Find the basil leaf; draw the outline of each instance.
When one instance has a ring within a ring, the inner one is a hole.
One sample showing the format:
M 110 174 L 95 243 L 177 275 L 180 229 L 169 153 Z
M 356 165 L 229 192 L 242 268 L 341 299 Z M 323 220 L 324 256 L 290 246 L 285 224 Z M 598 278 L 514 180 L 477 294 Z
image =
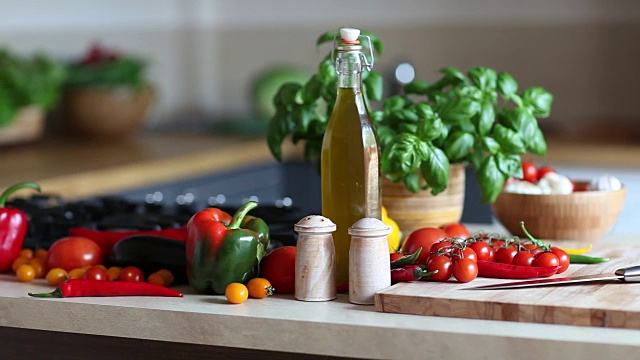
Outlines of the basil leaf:
M 316 101 L 321 95 L 322 83 L 320 80 L 318 75 L 314 74 L 307 82 L 304 86 L 301 93 L 302 100 L 307 103 Z
M 418 125 L 409 123 L 403 122 L 397 126 L 397 131 L 400 133 L 405 133 L 416 134 L 417 136 L 418 129 Z
M 527 143 L 527 148 L 534 154 L 541 156 L 546 154 L 547 149 L 547 145 L 543 134 L 540 128 L 538 126 L 534 135 Z
M 366 95 L 369 100 L 378 101 L 382 100 L 383 90 L 383 79 L 381 74 L 377 72 L 370 72 L 367 78 L 363 81 L 366 86 Z
M 450 168 L 449 160 L 445 154 L 441 149 L 428 145 L 426 157 L 420 166 L 421 172 L 423 177 L 427 182 L 426 187 L 432 189 L 431 193 L 434 195 L 440 193 L 446 189 L 448 183 L 449 173 L 449 166 Z
M 445 153 L 451 161 L 456 162 L 465 158 L 471 151 L 473 147 L 474 143 L 474 139 L 473 134 L 462 131 L 457 131 L 452 133 L 445 143 L 444 150 Z
M 476 67 L 472 68 L 468 71 L 468 75 L 473 84 L 484 92 L 488 92 L 493 91 L 496 87 L 496 81 L 497 77 L 496 72 L 492 69 L 484 67 Z
M 383 152 L 381 160 L 381 168 L 384 173 L 389 174 L 407 174 L 413 171 L 419 167 L 424 155 L 424 143 L 419 138 L 412 134 L 406 133 L 401 133 L 391 142 L 391 146 L 388 146 Z
M 295 124 L 298 132 L 307 133 L 308 131 L 309 125 L 313 119 L 314 115 L 314 111 L 313 107 L 309 106 L 296 106 L 291 113 L 291 117 L 292 117 Z
M 481 187 L 482 192 L 481 203 L 493 203 L 502 190 L 504 183 L 506 180 L 506 175 L 500 171 L 495 156 L 487 156 L 482 162 L 477 172 L 477 176 Z
M 430 141 L 439 138 L 442 134 L 445 127 L 443 122 L 435 113 L 430 116 L 426 117 L 419 120 L 417 128 L 417 134 L 421 140 L 426 141 Z
M 369 36 L 370 40 L 371 40 L 371 44 L 373 47 L 374 52 L 380 55 L 383 53 L 384 47 L 383 42 L 374 34 L 368 31 L 363 30 L 361 33 L 363 35 Z M 360 42 L 364 44 L 364 46 L 368 47 L 368 46 L 367 42 L 363 41 Z
M 414 193 L 418 193 L 420 190 L 420 177 L 416 172 L 412 172 L 403 177 L 403 182 L 406 188 L 410 191 Z
M 525 144 L 521 136 L 516 132 L 499 124 L 494 127 L 493 135 L 495 139 L 500 145 L 500 146 L 506 153 L 515 155 L 520 154 L 524 154 L 526 151 Z
M 267 130 L 267 140 L 269 148 L 274 157 L 279 161 L 282 161 L 282 151 L 281 146 L 284 139 L 289 132 L 290 128 L 289 123 L 290 123 L 288 112 L 278 111 L 274 115 L 270 120 Z
M 523 174 L 522 173 L 521 160 L 520 156 L 516 155 L 510 155 L 498 152 L 495 157 L 500 171 L 504 173 L 507 177 L 514 176 L 512 177 L 522 178 Z
M 426 81 L 417 79 L 405 85 L 403 89 L 405 94 L 411 94 L 422 95 L 426 94 L 429 85 Z
M 523 104 L 531 109 L 533 115 L 539 117 L 548 117 L 550 113 L 551 107 L 553 100 L 553 96 L 548 92 L 542 88 L 538 87 L 528 88 L 522 95 Z
M 386 126 L 381 125 L 376 127 L 376 132 L 378 136 L 378 140 L 380 145 L 380 148 L 384 149 L 390 146 L 390 145 L 395 139 L 397 133 L 394 130 L 387 126 Z
M 295 100 L 298 93 L 302 87 L 302 85 L 295 83 L 290 82 L 282 85 L 276 94 L 273 99 L 273 103 L 276 108 L 277 109 L 295 104 Z
M 524 139 L 525 143 L 528 143 L 528 139 L 530 139 L 534 137 L 537 130 L 537 122 L 534 116 L 528 110 L 519 108 L 515 108 L 507 111 L 507 114 L 505 120 L 506 126 L 518 132 L 520 136 Z
M 467 121 L 480 110 L 480 106 L 478 102 L 468 98 L 455 98 L 440 104 L 437 111 L 444 122 L 450 124 L 458 124 Z
M 400 110 L 404 108 L 406 101 L 403 97 L 402 97 L 398 95 L 390 97 L 384 102 L 383 107 L 384 114 L 388 116 L 388 115 Z
M 481 104 L 481 108 L 479 112 L 471 119 L 476 127 L 479 134 L 482 135 L 486 135 L 491 129 L 495 120 L 495 115 L 494 108 L 492 103 L 488 101 L 483 101 Z
M 464 74 L 464 73 L 457 69 L 452 67 L 447 67 L 440 69 L 440 73 L 444 74 L 447 78 L 459 80 L 457 81 L 461 82 L 466 83 L 467 80 Z
M 482 140 L 483 145 L 486 151 L 493 155 L 494 155 L 500 150 L 500 146 L 498 142 L 494 139 L 491 137 L 483 137 Z
M 327 84 L 328 81 L 334 78 L 337 78 L 337 73 L 333 61 L 330 59 L 325 59 L 319 64 L 318 69 L 318 75 L 323 83 Z M 332 90 L 335 91 L 335 88 Z
M 372 111 L 370 114 L 370 118 L 373 123 L 375 124 L 379 124 L 383 122 L 384 118 L 384 113 L 381 111 Z
M 503 73 L 498 74 L 497 83 L 497 91 L 507 99 L 511 98 L 517 91 L 518 85 L 514 78 L 509 74 L 505 72 L 501 72 Z
M 329 42 L 333 42 L 335 37 L 339 35 L 339 31 L 329 31 L 324 33 L 320 35 L 316 41 L 316 46 L 319 46 L 325 43 Z

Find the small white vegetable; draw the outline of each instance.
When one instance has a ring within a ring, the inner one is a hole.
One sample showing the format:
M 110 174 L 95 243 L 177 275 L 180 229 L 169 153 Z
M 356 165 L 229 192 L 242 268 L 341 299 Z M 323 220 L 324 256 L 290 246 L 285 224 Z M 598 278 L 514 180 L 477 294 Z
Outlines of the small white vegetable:
M 542 194 L 541 189 L 536 185 L 528 181 L 522 180 L 516 180 L 507 185 L 504 189 L 505 193 L 506 192 L 525 194 Z
M 565 176 L 555 173 L 548 173 L 540 179 L 538 183 L 538 186 L 541 190 L 543 194 L 571 194 L 573 191 L 573 184 L 569 178 Z
M 597 177 L 592 180 L 589 186 L 590 190 L 601 191 L 616 191 L 621 189 L 622 187 L 621 181 L 617 178 L 610 175 L 606 174 Z

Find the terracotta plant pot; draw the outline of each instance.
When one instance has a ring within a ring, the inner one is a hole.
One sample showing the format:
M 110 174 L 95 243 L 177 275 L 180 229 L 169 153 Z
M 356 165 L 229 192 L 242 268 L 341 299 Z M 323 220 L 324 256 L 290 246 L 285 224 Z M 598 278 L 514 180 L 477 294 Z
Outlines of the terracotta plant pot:
M 387 210 L 389 217 L 397 222 L 405 239 L 413 231 L 423 227 L 440 226 L 446 224 L 460 222 L 464 206 L 465 184 L 465 170 L 462 164 L 451 165 L 448 185 L 446 190 L 435 196 L 429 191 L 421 191 L 417 193 L 412 193 L 401 183 L 396 183 L 384 178 L 382 185 L 382 204 Z
M 109 139 L 117 139 L 122 138 L 134 132 L 143 126 L 154 99 L 154 95 L 152 89 L 148 87 L 138 90 L 125 87 L 105 89 L 98 88 L 72 90 L 65 92 L 62 104 L 62 121 L 64 126 L 75 133 L 96 138 Z
M 36 105 L 23 108 L 17 113 L 13 121 L 7 125 L 0 128 L 0 145 L 12 145 L 39 140 L 43 136 L 44 130 L 44 126 L 45 112 L 43 108 Z

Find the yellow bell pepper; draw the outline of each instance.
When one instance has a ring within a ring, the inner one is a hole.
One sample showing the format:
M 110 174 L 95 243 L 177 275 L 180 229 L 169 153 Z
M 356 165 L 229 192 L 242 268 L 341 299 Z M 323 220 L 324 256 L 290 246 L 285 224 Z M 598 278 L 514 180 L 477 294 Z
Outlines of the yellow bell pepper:
M 388 241 L 390 253 L 394 253 L 399 251 L 401 239 L 401 232 L 399 227 L 397 223 L 393 219 L 389 218 L 386 208 L 383 206 L 381 209 L 382 220 L 385 224 L 391 228 L 391 232 L 388 236 Z

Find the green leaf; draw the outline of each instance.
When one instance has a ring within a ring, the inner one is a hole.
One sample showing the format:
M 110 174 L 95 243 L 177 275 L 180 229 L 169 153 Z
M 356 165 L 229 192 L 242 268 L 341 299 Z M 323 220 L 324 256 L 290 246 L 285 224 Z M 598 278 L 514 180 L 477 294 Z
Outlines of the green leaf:
M 369 31 L 363 30 L 362 29 L 361 34 L 361 35 L 365 35 L 370 37 L 374 52 L 377 54 L 381 55 L 382 54 L 384 49 L 384 45 L 382 41 L 378 38 L 378 36 Z M 368 46 L 365 41 L 361 41 L 361 42 L 365 47 L 369 47 Z
M 471 151 L 473 147 L 474 143 L 474 139 L 473 134 L 462 131 L 456 131 L 449 136 L 446 141 L 444 149 L 446 155 L 447 155 L 451 162 L 457 162 L 465 158 Z
M 289 122 L 290 124 L 289 114 L 278 110 L 270 120 L 267 131 L 267 140 L 269 148 L 274 157 L 279 161 L 282 161 L 282 151 L 281 147 L 285 137 L 286 137 L 290 130 Z
M 450 162 L 446 155 L 441 149 L 429 145 L 426 156 L 420 167 L 422 175 L 427 182 L 426 187 L 431 188 L 431 192 L 433 195 L 437 195 L 446 189 L 448 183 Z
M 545 155 L 547 150 L 547 146 L 546 141 L 542 132 L 540 128 L 536 126 L 536 130 L 534 136 L 527 141 L 527 146 L 528 150 L 537 155 L 541 156 Z
M 505 127 L 503 125 L 497 124 L 494 129 L 493 134 L 494 138 L 500 145 L 504 152 L 515 155 L 522 154 L 526 152 L 525 144 L 521 136 L 515 131 Z
M 334 31 L 329 31 L 324 33 L 320 35 L 316 41 L 316 46 L 319 46 L 325 43 L 329 42 L 333 42 L 335 37 L 339 35 L 339 31 L 338 31 L 332 30 Z
M 495 120 L 495 115 L 494 108 L 492 103 L 488 101 L 483 101 L 481 104 L 481 109 L 472 119 L 477 130 L 480 135 L 485 135 L 491 130 Z
M 486 151 L 493 155 L 497 153 L 500 149 L 500 145 L 496 140 L 491 137 L 486 137 L 482 138 L 483 145 Z
M 540 87 L 534 87 L 526 90 L 522 95 L 523 104 L 531 109 L 533 115 L 537 117 L 548 117 L 550 113 L 553 100 L 553 96 L 547 91 Z
M 439 138 L 442 134 L 445 128 L 444 124 L 438 115 L 432 112 L 431 116 L 427 116 L 422 118 L 418 121 L 417 134 L 421 140 L 426 141 L 430 141 Z
M 367 78 L 363 81 L 366 85 L 366 95 L 369 100 L 378 101 L 382 101 L 383 89 L 383 78 L 381 74 L 377 72 L 370 72 Z
M 398 95 L 390 97 L 384 102 L 383 107 L 384 114 L 388 116 L 390 114 L 399 111 L 403 109 L 406 103 L 406 100 L 401 96 Z
M 378 124 L 382 123 L 384 120 L 384 115 L 383 111 L 377 110 L 379 111 L 374 111 L 370 112 L 370 118 L 373 123 L 377 125 Z
M 499 170 L 504 173 L 508 177 L 513 177 L 522 178 L 522 173 L 521 160 L 520 156 L 516 155 L 510 155 L 502 153 L 497 153 L 495 157 L 498 165 Z
M 393 141 L 394 141 L 397 134 L 394 130 L 387 126 L 380 125 L 376 127 L 376 132 L 378 136 L 378 141 L 381 149 L 385 149 L 390 146 Z
M 505 72 L 501 72 L 498 76 L 497 83 L 497 88 L 498 92 L 502 95 L 507 99 L 508 99 L 517 92 L 518 85 L 514 78 L 509 74 Z
M 405 94 L 411 94 L 422 95 L 426 94 L 429 86 L 427 82 L 423 80 L 419 80 L 417 79 L 405 85 L 403 89 Z
M 466 82 L 467 80 L 464 74 L 464 73 L 457 69 L 452 67 L 446 67 L 439 70 L 441 71 L 439 72 L 446 76 L 447 78 L 459 80 L 459 82 L 467 83 Z
M 308 133 L 309 125 L 313 119 L 314 115 L 314 111 L 313 107 L 309 106 L 296 106 L 291 113 L 292 118 L 295 123 L 297 131 L 303 133 Z
M 323 83 L 328 84 L 329 81 L 337 77 L 337 73 L 333 61 L 330 59 L 324 59 L 319 65 L 318 70 L 318 74 L 319 78 Z
M 403 179 L 403 182 L 406 188 L 410 191 L 414 193 L 418 193 L 420 190 L 420 176 L 415 172 L 410 172 L 412 173 L 408 173 Z
M 536 119 L 528 110 L 519 108 L 515 108 L 507 111 L 505 122 L 506 126 L 518 132 L 520 136 L 524 139 L 525 143 L 528 143 L 528 139 L 530 139 L 534 137 L 538 128 Z
M 492 69 L 484 67 L 475 67 L 468 70 L 468 75 L 473 84 L 484 92 L 490 92 L 495 90 L 497 77 L 496 72 Z
M 480 106 L 478 102 L 468 98 L 455 98 L 438 105 L 437 111 L 444 122 L 448 124 L 459 124 L 463 122 L 468 121 L 480 110 Z
M 417 135 L 418 130 L 418 126 L 415 124 L 407 123 L 403 122 L 397 125 L 397 132 L 402 133 L 406 133 L 415 134 Z
M 384 174 L 398 175 L 403 176 L 413 171 L 419 167 L 425 153 L 424 146 L 427 145 L 416 136 L 408 133 L 399 133 L 393 140 L 390 145 L 383 150 L 381 161 L 381 168 Z
M 16 115 L 17 111 L 17 107 L 12 104 L 10 99 L 10 95 L 4 89 L 0 87 L 0 127 L 7 125 L 13 121 Z
M 481 203 L 493 203 L 502 190 L 504 184 L 507 178 L 505 174 L 501 172 L 498 166 L 498 163 L 495 156 L 487 156 L 482 162 L 477 172 L 477 176 L 481 187 L 482 192 Z
M 295 104 L 295 100 L 298 93 L 302 88 L 302 85 L 297 83 L 289 82 L 282 85 L 274 97 L 273 103 L 276 108 L 277 109 L 289 106 Z
M 322 83 L 317 74 L 314 74 L 307 82 L 304 86 L 301 93 L 302 100 L 307 103 L 314 102 L 321 97 Z

